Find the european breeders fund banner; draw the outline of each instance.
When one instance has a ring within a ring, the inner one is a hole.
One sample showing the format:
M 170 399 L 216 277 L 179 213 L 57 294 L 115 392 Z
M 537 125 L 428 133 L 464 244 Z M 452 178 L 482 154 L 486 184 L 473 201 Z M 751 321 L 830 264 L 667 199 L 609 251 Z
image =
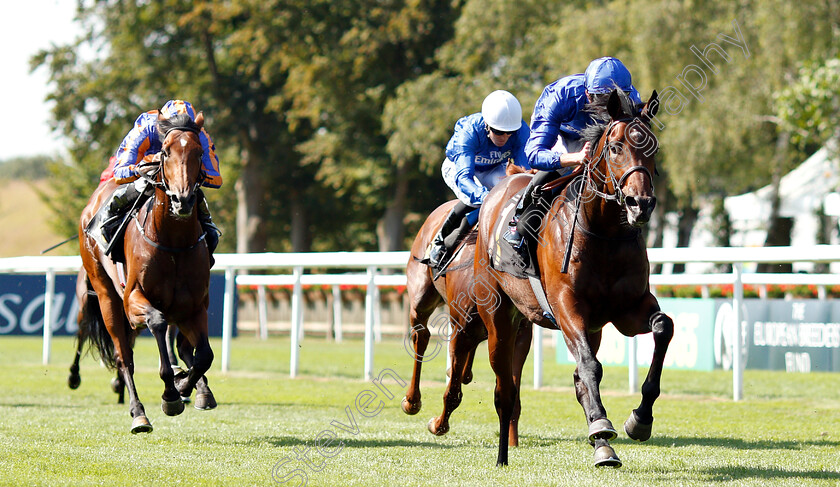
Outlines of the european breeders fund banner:
M 742 307 L 741 335 L 744 346 L 742 351 L 747 369 L 785 370 L 791 372 L 829 371 L 840 372 L 840 300 L 778 300 L 744 299 Z M 665 367 L 697 370 L 730 369 L 732 365 L 734 316 L 731 299 L 698 299 L 660 298 L 661 308 L 675 320 L 675 332 L 666 356 Z M 610 324 L 604 330 L 598 358 L 605 365 L 628 365 L 628 342 Z M 653 351 L 652 334 L 637 337 L 637 354 L 639 365 L 649 365 Z M 575 363 L 560 339 L 556 357 L 559 363 Z

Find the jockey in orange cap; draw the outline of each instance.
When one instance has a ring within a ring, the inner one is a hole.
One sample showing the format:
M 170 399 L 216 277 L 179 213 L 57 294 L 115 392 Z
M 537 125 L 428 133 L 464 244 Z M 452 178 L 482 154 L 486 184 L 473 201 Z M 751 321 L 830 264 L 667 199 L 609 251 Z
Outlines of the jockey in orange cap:
M 194 121 L 196 114 L 190 102 L 179 100 L 170 100 L 159 110 L 154 110 L 141 114 L 135 122 L 134 126 L 125 137 L 111 160 L 113 167 L 113 177 L 119 186 L 104 206 L 106 212 L 100 220 L 101 226 L 100 230 L 104 240 L 109 243 L 122 220 L 124 211 L 132 207 L 137 200 L 148 189 L 145 180 L 141 179 L 139 169 L 143 163 L 156 162 L 158 153 L 162 150 L 162 141 L 157 129 L 159 116 L 167 119 L 178 114 L 187 114 Z M 222 179 L 219 169 L 219 162 L 212 139 L 202 127 L 199 137 L 203 149 L 202 160 L 205 177 L 201 185 L 216 189 L 222 185 Z M 205 232 L 208 248 L 211 255 L 211 267 L 213 262 L 212 254 L 218 244 L 220 232 L 213 223 L 203 191 L 197 190 L 199 220 Z M 103 172 L 102 179 L 111 174 L 111 165 Z

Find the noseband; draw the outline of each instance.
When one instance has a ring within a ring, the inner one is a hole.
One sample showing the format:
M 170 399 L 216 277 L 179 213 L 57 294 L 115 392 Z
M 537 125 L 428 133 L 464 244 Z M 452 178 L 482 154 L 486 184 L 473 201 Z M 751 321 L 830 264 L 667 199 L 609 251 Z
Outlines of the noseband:
M 604 142 L 600 155 L 590 163 L 585 165 L 585 171 L 584 175 L 585 181 L 590 181 L 595 169 L 596 164 L 601 158 L 605 158 L 608 174 L 606 177 L 613 181 L 616 193 L 612 194 L 600 191 L 593 187 L 590 188 L 596 195 L 608 201 L 616 201 L 619 205 L 623 206 L 625 202 L 626 196 L 621 189 L 629 176 L 635 172 L 640 171 L 646 174 L 651 182 L 651 191 L 654 191 L 653 180 L 652 174 L 648 168 L 642 165 L 633 166 L 628 169 L 616 180 L 612 170 L 612 166 L 607 145 L 607 141 L 612 130 L 618 123 L 627 122 L 634 119 L 626 118 L 611 121 L 601 138 Z

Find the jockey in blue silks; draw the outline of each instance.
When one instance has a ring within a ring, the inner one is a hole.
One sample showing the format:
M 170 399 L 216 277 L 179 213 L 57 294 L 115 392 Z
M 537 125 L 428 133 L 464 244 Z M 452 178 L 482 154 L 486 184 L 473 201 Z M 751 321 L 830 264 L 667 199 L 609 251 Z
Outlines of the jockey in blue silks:
M 537 100 L 531 120 L 530 135 L 525 150 L 531 167 L 539 170 L 527 187 L 517 207 L 504 238 L 516 248 L 521 247 L 526 232 L 532 234 L 539 229 L 546 204 L 533 204 L 539 197 L 539 188 L 544 184 L 572 172 L 574 168 L 585 160 L 590 145 L 582 141 L 580 133 L 588 125 L 596 123 L 589 112 L 584 111 L 585 106 L 600 97 L 606 97 L 616 88 L 627 93 L 634 104 L 641 104 L 640 94 L 632 84 L 631 74 L 621 61 L 613 57 L 602 57 L 591 62 L 584 73 L 563 77 L 548 85 Z M 528 209 L 526 217 L 520 219 L 525 209 Z
M 446 157 L 442 165 L 442 174 L 445 182 L 453 191 L 459 201 L 448 214 L 440 230 L 433 240 L 429 253 L 429 266 L 440 267 L 446 254 L 453 249 L 462 235 L 476 223 L 479 209 L 489 191 L 506 175 L 506 166 L 509 159 L 522 168 L 529 169 L 525 152 L 525 145 L 529 135 L 529 128 L 522 118 L 521 105 L 514 95 L 504 90 L 498 90 L 489 94 L 483 101 L 481 112 L 462 117 L 455 125 L 454 132 L 446 147 Z
M 158 130 L 158 118 L 167 119 L 180 114 L 187 114 L 194 122 L 196 115 L 194 108 L 188 101 L 178 100 L 170 100 L 159 110 L 154 110 L 141 114 L 136 120 L 133 127 L 124 138 L 115 154 L 116 159 L 113 170 L 113 178 L 120 185 L 114 192 L 109 201 L 103 206 L 106 212 L 101 220 L 101 231 L 105 241 L 110 242 L 117 227 L 122 220 L 122 213 L 133 206 L 136 201 L 147 189 L 145 180 L 140 179 L 141 173 L 157 166 L 162 148 L 162 140 Z M 222 184 L 222 179 L 219 169 L 219 160 L 215 152 L 215 145 L 203 127 L 198 134 L 203 149 L 202 162 L 205 175 L 202 185 L 211 188 L 219 188 Z M 205 233 L 205 237 L 211 257 L 211 266 L 213 261 L 212 254 L 218 244 L 220 232 L 213 222 L 203 193 L 199 188 L 197 192 L 198 204 L 197 208 L 199 220 Z

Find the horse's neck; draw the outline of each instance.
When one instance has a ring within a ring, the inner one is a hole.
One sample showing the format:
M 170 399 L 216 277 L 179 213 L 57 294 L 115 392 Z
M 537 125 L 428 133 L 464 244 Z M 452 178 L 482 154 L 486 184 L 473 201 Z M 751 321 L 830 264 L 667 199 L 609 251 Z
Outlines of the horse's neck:
M 600 237 L 611 239 L 619 239 L 636 234 L 637 230 L 626 225 L 626 219 L 621 204 L 615 199 L 606 199 L 602 195 L 615 195 L 615 190 L 609 185 L 608 173 L 604 173 L 603 180 L 591 180 L 590 183 L 594 184 L 594 188 L 600 195 L 584 188 L 581 200 L 581 207 L 579 213 L 579 220 L 582 227 L 586 230 Z

